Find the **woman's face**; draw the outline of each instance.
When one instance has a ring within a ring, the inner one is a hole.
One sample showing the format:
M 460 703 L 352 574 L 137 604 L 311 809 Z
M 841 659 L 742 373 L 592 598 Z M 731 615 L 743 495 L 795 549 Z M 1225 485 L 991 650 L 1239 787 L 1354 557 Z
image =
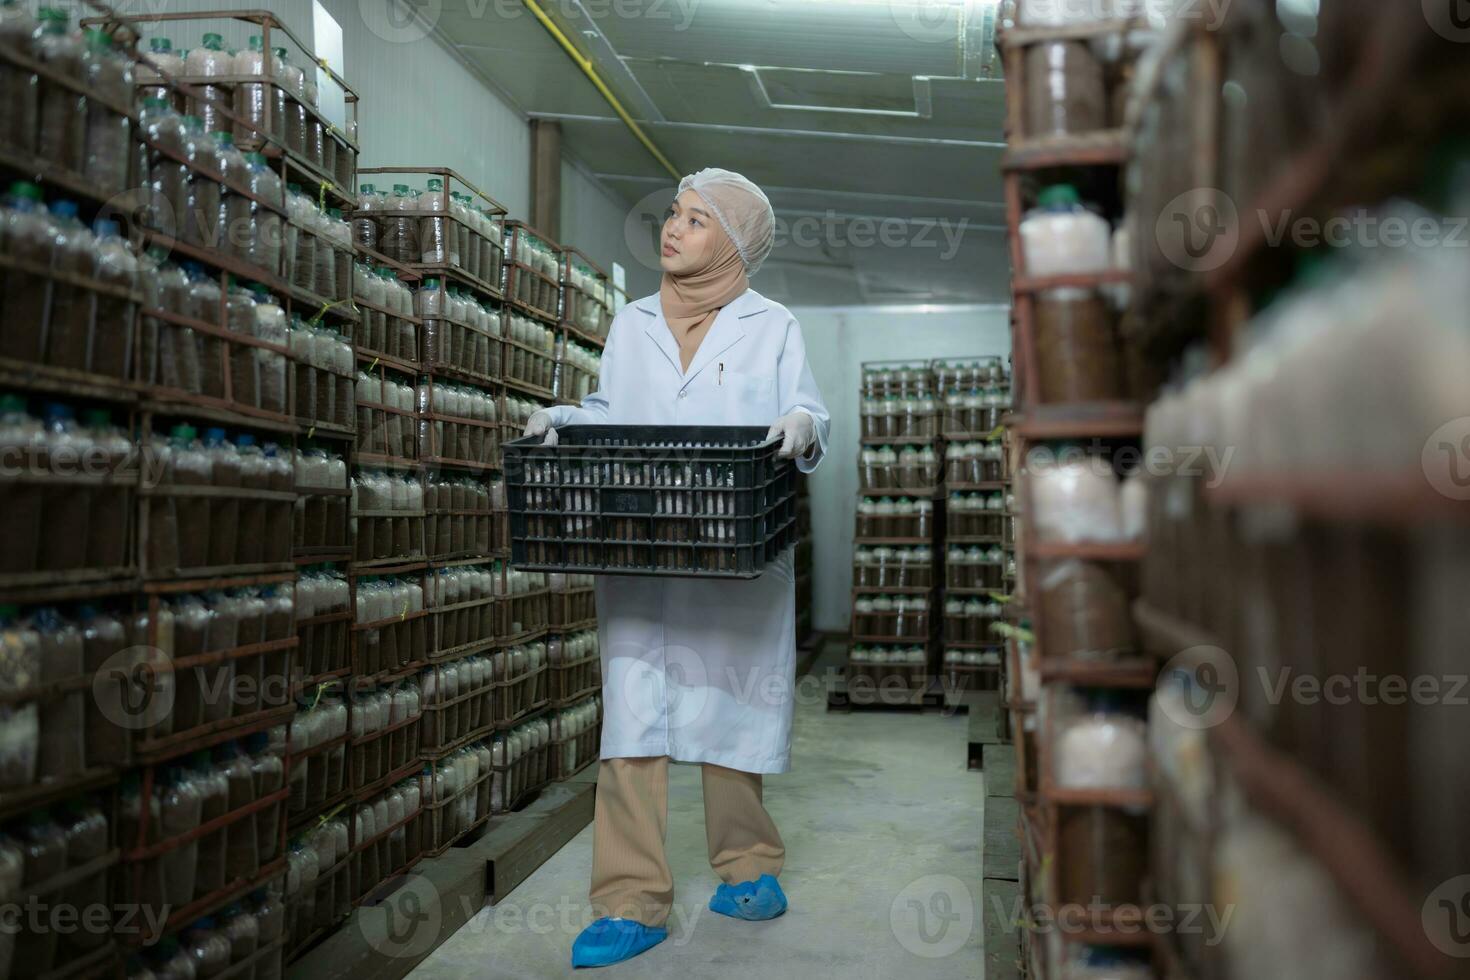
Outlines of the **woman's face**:
M 723 231 L 703 200 L 694 190 L 690 189 L 680 194 L 671 205 L 662 229 L 660 265 L 664 271 L 676 275 L 688 274 L 707 264 Z

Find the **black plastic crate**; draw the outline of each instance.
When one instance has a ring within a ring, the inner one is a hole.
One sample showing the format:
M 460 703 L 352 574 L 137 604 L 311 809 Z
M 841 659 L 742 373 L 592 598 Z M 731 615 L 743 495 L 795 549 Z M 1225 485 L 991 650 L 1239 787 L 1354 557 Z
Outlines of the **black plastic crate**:
M 513 566 L 529 570 L 721 578 L 754 578 L 796 539 L 796 470 L 790 461 L 778 458 L 779 441 L 766 441 L 763 427 L 609 426 L 560 427 L 558 446 L 549 447 L 533 436 L 503 445 Z

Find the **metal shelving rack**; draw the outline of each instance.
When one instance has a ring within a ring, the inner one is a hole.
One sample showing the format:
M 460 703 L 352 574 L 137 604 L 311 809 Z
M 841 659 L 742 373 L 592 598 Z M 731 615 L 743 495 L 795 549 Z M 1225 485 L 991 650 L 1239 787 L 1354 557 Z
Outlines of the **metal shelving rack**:
M 63 779 L 0 795 L 0 816 L 10 820 L 36 808 L 91 794 L 115 817 L 118 781 L 126 771 L 138 774 L 146 797 L 161 767 L 203 749 L 292 722 L 298 701 L 310 704 L 327 691 L 349 692 L 411 674 L 421 665 L 541 640 L 545 627 L 506 632 L 434 657 L 368 675 L 357 669 L 359 628 L 352 613 L 356 583 L 364 575 L 426 575 L 438 569 L 508 559 L 503 521 L 498 523 L 493 547 L 486 554 L 357 560 L 349 489 L 297 488 L 261 498 L 290 503 L 302 496 L 342 502 L 346 526 L 330 547 L 294 547 L 287 562 L 187 569 L 177 573 L 148 567 L 148 504 L 154 492 L 135 467 L 99 481 L 128 495 L 122 522 L 127 560 L 117 567 L 0 575 L 0 600 L 26 606 L 95 603 L 122 614 L 153 609 L 170 595 L 214 589 L 294 585 L 300 569 L 330 563 L 349 578 L 349 606 L 343 612 L 295 618 L 288 638 L 192 658 L 183 665 L 265 654 L 283 657 L 291 683 L 282 703 L 263 704 L 260 711 L 166 737 L 128 739 L 117 761 L 105 760 Z M 146 443 L 161 422 L 185 420 L 247 432 L 291 450 L 312 444 L 341 454 L 351 470 L 364 464 L 422 477 L 427 469 L 452 469 L 481 480 L 499 468 L 436 457 L 425 463 L 418 452 L 417 411 L 402 412 L 414 451 L 400 458 L 358 453 L 356 426 L 313 420 L 309 411 L 298 412 L 296 363 L 288 350 L 193 320 L 181 324 L 220 341 L 225 350 L 263 348 L 286 356 L 288 378 L 283 412 L 237 404 L 229 388 L 231 375 L 225 359 L 223 399 L 162 388 L 141 380 L 136 363 L 126 376 L 115 378 L 23 361 L 0 361 L 0 383 L 6 390 L 110 410 L 112 422 Z M 144 243 L 161 243 L 179 257 L 200 262 L 224 283 L 226 276 L 264 284 L 288 314 L 333 325 L 355 349 L 355 366 L 414 386 L 439 379 L 493 389 L 503 424 L 505 386 L 499 372 L 487 379 L 419 359 L 421 351 L 395 358 L 354 343 L 363 306 L 353 300 L 350 281 L 342 288 L 347 299 L 334 303 L 293 286 L 279 269 L 257 268 L 222 250 L 192 245 L 158 229 L 134 228 Z M 227 818 L 251 820 L 266 806 L 279 817 L 280 844 L 419 771 L 425 759 L 445 752 L 415 752 L 406 764 L 362 785 L 345 776 L 343 789 L 307 812 L 288 813 L 284 789 Z M 329 136 L 352 164 L 328 174 L 262 130 L 255 130 L 260 147 L 287 181 L 308 178 L 323 203 L 352 208 L 356 137 L 331 129 Z M 109 204 L 110 194 L 29 154 L 0 148 L 0 174 L 36 182 L 50 195 L 75 198 L 87 219 Z M 274 15 L 261 11 L 225 11 L 126 17 L 89 0 L 100 16 L 91 20 L 135 44 L 139 25 L 175 21 L 234 20 L 259 27 L 268 48 L 273 30 L 291 39 L 314 66 L 320 63 Z M 351 840 L 349 856 L 317 880 L 340 898 L 350 888 L 346 909 L 363 901 L 382 878 L 404 872 L 427 853 L 411 847 L 407 864 L 364 881 L 361 858 L 395 828 L 381 828 L 375 841 Z M 166 932 L 209 914 L 285 873 L 282 851 L 252 876 L 235 880 L 171 913 Z M 304 636 L 312 630 L 340 630 L 346 639 L 344 654 L 310 677 L 294 669 Z M 134 350 L 144 313 L 169 323 L 181 318 L 143 307 L 143 296 L 37 267 L 29 270 L 70 286 L 132 302 L 135 313 L 127 327 Z M 116 886 L 137 874 L 162 845 L 119 840 L 98 867 Z M 64 965 L 64 976 L 120 975 L 129 944 L 120 939 Z M 472 735 L 483 738 L 549 711 L 542 668 L 510 682 L 543 695 Z M 6 701 L 46 703 L 98 682 L 89 675 L 35 686 Z M 292 767 L 317 764 L 325 753 L 343 748 L 351 761 L 354 738 L 348 735 L 293 756 L 287 746 L 283 786 L 290 786 Z M 395 262 L 379 253 L 355 251 L 413 287 L 425 275 L 446 270 Z M 6 48 L 0 57 L 55 84 L 75 90 L 85 86 Z M 257 958 L 283 949 L 292 958 L 335 927 L 333 921 L 259 951 Z M 514 806 L 526 805 L 547 780 L 543 748 L 535 775 L 521 778 Z M 447 272 L 451 279 L 493 301 L 501 300 L 500 285 Z M 170 86 L 183 98 L 204 98 L 187 77 L 149 83 Z M 558 324 L 561 334 L 593 348 L 598 339 L 569 324 Z M 356 93 L 328 67 L 327 74 L 343 89 L 355 129 Z M 506 611 L 531 595 L 483 600 Z M 287 221 L 282 203 L 251 200 Z M 208 82 L 225 87 L 256 81 L 225 76 Z M 228 104 L 216 106 L 223 117 L 246 129 Z M 492 822 L 488 813 L 463 834 L 480 832 Z M 5 259 L 5 266 L 22 267 L 24 259 Z M 137 119 L 128 105 L 113 109 Z M 439 170 L 448 179 L 464 181 L 451 171 Z

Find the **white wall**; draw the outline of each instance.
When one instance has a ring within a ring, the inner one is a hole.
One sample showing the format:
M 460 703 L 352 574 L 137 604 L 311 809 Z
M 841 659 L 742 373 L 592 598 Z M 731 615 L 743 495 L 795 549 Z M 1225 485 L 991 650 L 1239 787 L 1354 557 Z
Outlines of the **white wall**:
M 814 550 L 814 625 L 818 630 L 847 631 L 850 621 L 851 562 L 858 490 L 859 425 L 861 362 L 896 359 L 955 359 L 973 356 L 1010 355 L 1009 310 L 1008 306 L 913 307 L 792 307 L 801 325 L 812 370 L 833 419 L 828 455 L 811 479 Z
M 636 260 L 625 239 L 625 223 L 629 213 L 629 207 L 572 162 L 564 159 L 561 171 L 561 216 L 560 241 L 580 248 L 611 276 L 613 261 L 625 267 L 627 288 L 630 298 L 636 299 L 656 292 L 660 273 L 648 269 Z

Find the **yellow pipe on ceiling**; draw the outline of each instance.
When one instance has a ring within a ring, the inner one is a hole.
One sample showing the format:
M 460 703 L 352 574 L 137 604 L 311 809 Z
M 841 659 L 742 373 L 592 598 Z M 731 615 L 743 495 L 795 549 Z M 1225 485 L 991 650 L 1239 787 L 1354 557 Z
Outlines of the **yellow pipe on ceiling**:
M 536 0 L 521 0 L 524 4 L 552 36 L 591 82 L 630 131 L 676 182 L 684 176 L 669 160 L 631 116 L 601 78 L 592 62 L 583 55 L 552 20 Z

